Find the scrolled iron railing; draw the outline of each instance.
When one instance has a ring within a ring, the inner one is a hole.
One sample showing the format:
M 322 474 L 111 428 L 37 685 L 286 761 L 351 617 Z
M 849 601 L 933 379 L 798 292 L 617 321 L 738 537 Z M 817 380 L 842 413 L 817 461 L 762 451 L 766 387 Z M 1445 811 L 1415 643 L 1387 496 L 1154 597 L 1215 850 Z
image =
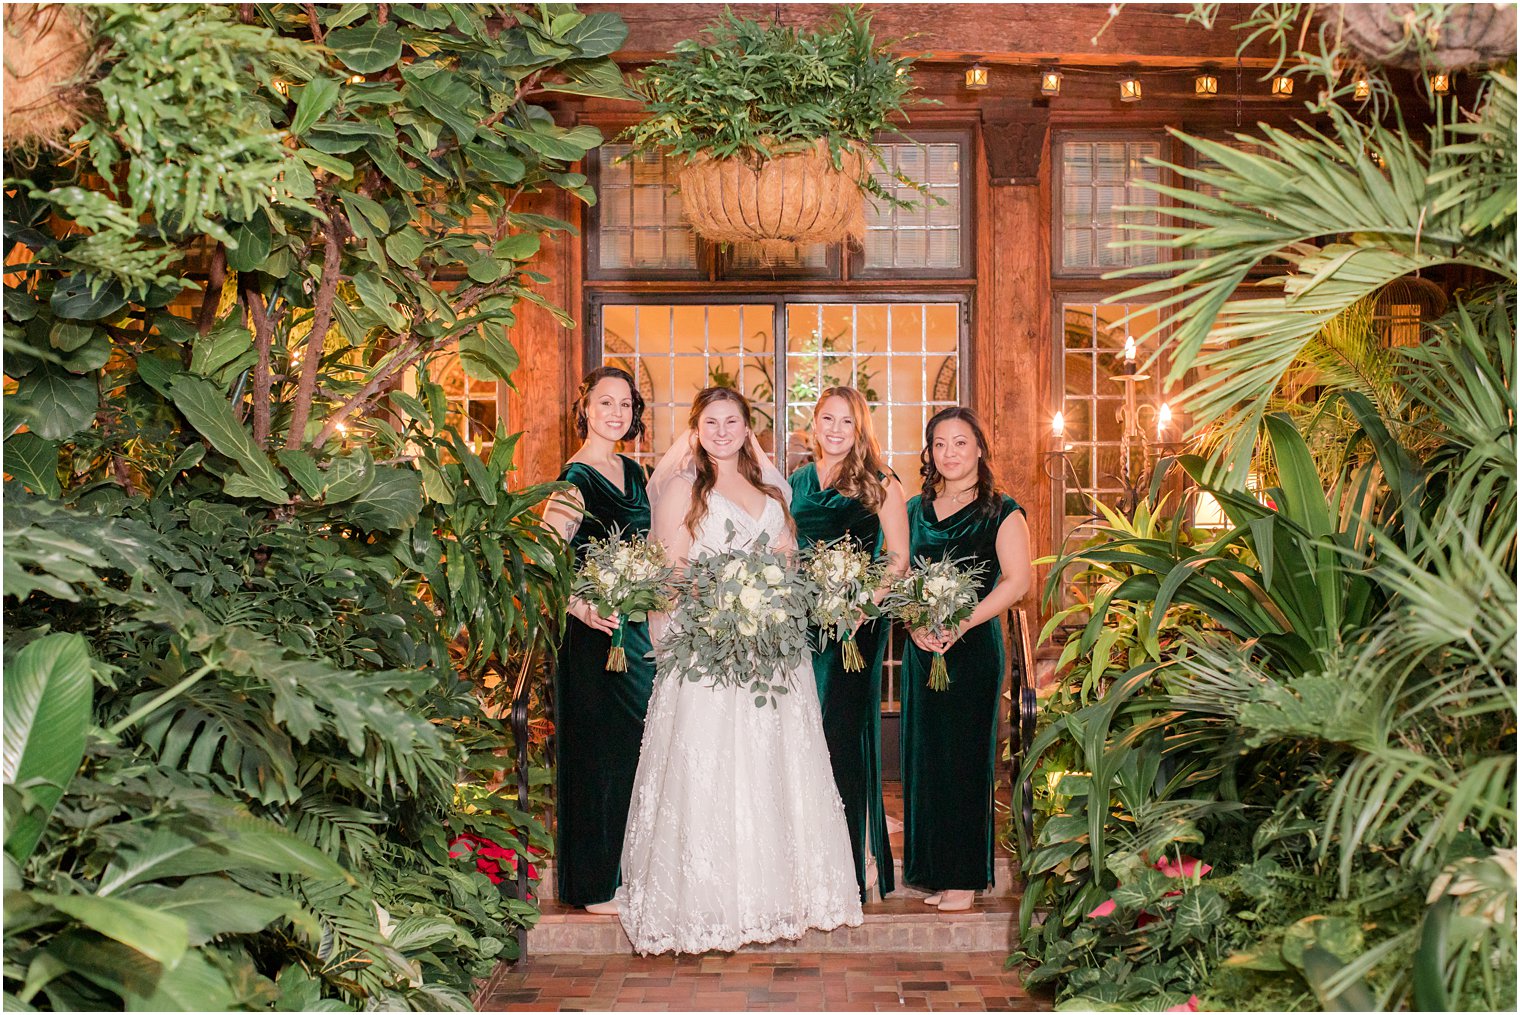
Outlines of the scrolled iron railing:
M 1010 788 L 1021 784 L 1020 774 L 1027 753 L 1035 738 L 1038 706 L 1035 688 L 1034 658 L 1025 613 L 1020 607 L 1010 609 L 1009 627 L 1011 646 L 1010 660 L 1011 676 L 1009 726 Z M 1021 792 L 1015 795 L 1021 803 L 1020 813 L 1014 816 L 1019 822 L 1022 834 L 1021 841 L 1031 842 L 1033 837 L 1033 805 L 1032 780 L 1025 777 L 1022 781 Z
M 529 813 L 529 717 L 534 656 L 532 652 L 524 653 L 524 658 L 513 688 L 508 718 L 514 741 L 517 782 L 517 805 L 520 812 Z M 530 851 L 525 847 L 516 851 L 516 870 L 512 885 L 513 897 L 526 903 L 529 893 L 529 881 Z M 518 948 L 518 964 L 525 963 L 528 957 L 527 928 L 519 923 L 514 932 Z

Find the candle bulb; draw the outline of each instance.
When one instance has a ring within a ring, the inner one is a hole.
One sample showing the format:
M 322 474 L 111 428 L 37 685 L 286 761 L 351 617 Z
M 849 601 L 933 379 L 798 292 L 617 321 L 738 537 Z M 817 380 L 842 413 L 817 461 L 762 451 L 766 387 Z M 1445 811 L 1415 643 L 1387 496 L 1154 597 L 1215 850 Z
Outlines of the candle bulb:
M 1064 428 L 1065 426 L 1063 413 L 1058 411 L 1054 414 L 1052 424 L 1052 431 L 1054 436 L 1059 439 L 1064 437 Z
M 1162 403 L 1157 414 L 1157 440 L 1162 442 L 1165 438 L 1165 431 L 1171 425 L 1172 417 L 1172 411 L 1167 403 Z
M 1126 336 L 1123 354 L 1123 363 L 1122 372 L 1127 375 L 1133 375 L 1136 370 L 1136 348 L 1134 340 L 1132 336 Z

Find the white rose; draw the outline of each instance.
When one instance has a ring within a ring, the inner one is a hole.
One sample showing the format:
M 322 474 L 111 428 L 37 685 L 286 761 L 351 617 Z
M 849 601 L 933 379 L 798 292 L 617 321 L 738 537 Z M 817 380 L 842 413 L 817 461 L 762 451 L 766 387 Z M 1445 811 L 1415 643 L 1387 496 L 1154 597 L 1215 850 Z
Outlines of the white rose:
M 720 606 L 724 609 L 732 609 L 736 601 L 736 597 L 734 593 L 730 592 L 724 592 L 720 598 Z
M 781 609 L 774 609 L 771 614 L 771 622 L 774 624 L 779 624 L 785 621 L 787 615 L 785 611 Z
M 751 587 L 744 587 L 739 594 L 739 602 L 745 610 L 753 613 L 764 603 L 764 597 L 760 591 Z
M 781 583 L 784 577 L 784 572 L 777 565 L 766 565 L 762 573 L 766 582 L 771 585 L 777 585 Z
M 722 578 L 725 580 L 734 580 L 741 574 L 744 568 L 743 561 L 735 559 L 728 562 L 724 567 L 722 571 Z
M 739 633 L 746 637 L 754 637 L 758 632 L 758 627 L 752 620 L 744 620 L 739 623 L 737 628 Z
M 604 586 L 612 586 L 616 581 L 618 576 L 616 572 L 610 568 L 604 567 L 598 567 L 598 578 L 600 583 Z

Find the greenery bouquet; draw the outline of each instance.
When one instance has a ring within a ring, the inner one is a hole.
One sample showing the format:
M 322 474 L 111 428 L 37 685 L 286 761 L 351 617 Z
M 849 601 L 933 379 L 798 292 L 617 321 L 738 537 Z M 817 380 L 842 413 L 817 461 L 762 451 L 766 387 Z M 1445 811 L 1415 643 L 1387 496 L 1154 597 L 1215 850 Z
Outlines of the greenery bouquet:
M 883 601 L 882 608 L 901 619 L 908 627 L 938 634 L 946 632 L 970 616 L 979 600 L 977 585 L 985 566 L 952 560 L 929 561 L 920 557 L 914 569 L 898 581 Z M 927 686 L 932 690 L 941 691 L 948 689 L 948 672 L 943 654 L 936 652 L 934 656 Z
M 870 619 L 882 614 L 873 597 L 887 575 L 887 561 L 875 559 L 849 536 L 836 541 L 816 544 L 805 553 L 803 568 L 806 576 L 819 590 L 812 604 L 811 621 L 820 630 L 821 641 L 836 640 L 841 642 L 844 667 L 849 672 L 861 672 L 866 665 L 855 638 L 856 621 L 861 614 Z
M 607 671 L 626 672 L 625 630 L 627 622 L 643 622 L 650 611 L 664 609 L 667 605 L 666 588 L 673 574 L 663 545 L 645 538 L 621 539 L 615 533 L 610 539 L 590 539 L 575 580 L 572 593 L 591 603 L 601 617 L 620 616 L 619 625 L 613 633 L 606 664 Z
M 768 551 L 763 541 L 748 551 L 731 551 L 696 559 L 681 583 L 675 615 L 660 652 L 662 656 L 675 664 L 689 681 L 709 680 L 711 687 L 742 686 L 754 695 L 756 707 L 777 706 L 777 696 L 790 692 L 792 674 L 809 652 L 808 623 L 817 587 L 783 555 Z

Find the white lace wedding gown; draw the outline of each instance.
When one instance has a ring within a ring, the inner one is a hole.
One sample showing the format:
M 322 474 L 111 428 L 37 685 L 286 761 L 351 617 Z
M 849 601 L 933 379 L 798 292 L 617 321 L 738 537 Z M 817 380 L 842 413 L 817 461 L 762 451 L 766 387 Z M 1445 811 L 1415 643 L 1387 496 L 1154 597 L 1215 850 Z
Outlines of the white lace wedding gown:
M 740 687 L 714 688 L 661 666 L 649 705 L 621 860 L 623 884 L 617 893 L 622 924 L 638 953 L 732 951 L 744 944 L 799 937 L 807 930 L 860 925 L 862 915 L 843 807 L 832 777 L 812 668 L 805 660 L 793 675 L 793 691 L 777 698 L 778 706 L 756 707 L 753 697 Z M 714 492 L 690 552 L 691 558 L 751 544 L 764 532 L 773 548 L 789 538 L 780 506 L 769 498 L 759 520 Z

